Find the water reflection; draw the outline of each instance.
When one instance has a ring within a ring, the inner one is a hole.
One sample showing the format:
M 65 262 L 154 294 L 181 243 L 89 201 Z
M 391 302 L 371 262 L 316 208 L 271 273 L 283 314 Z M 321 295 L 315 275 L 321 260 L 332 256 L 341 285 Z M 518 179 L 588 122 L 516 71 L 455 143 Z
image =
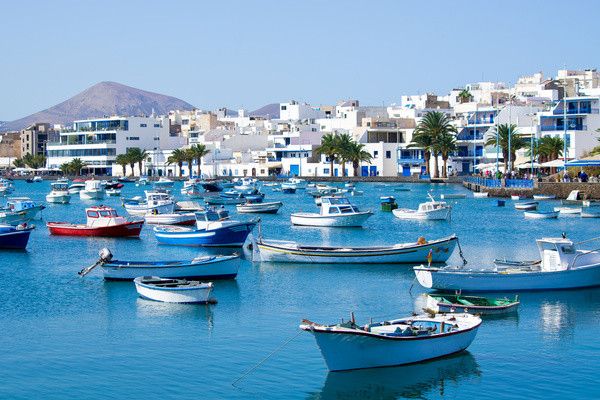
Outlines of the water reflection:
M 404 397 L 417 398 L 425 396 L 427 392 L 436 391 L 442 398 L 445 393 L 445 387 L 449 384 L 457 384 L 461 381 L 471 377 L 481 375 L 479 367 L 474 357 L 468 351 L 441 359 L 423 363 L 399 367 L 381 368 L 342 372 L 330 372 L 320 393 L 310 395 L 309 399 L 394 399 Z

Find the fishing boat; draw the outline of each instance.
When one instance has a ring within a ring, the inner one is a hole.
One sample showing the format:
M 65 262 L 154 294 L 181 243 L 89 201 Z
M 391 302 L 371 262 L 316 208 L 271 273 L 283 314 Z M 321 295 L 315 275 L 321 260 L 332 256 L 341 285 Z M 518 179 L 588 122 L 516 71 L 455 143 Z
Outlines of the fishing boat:
M 51 191 L 46 197 L 46 201 L 49 203 L 67 204 L 70 202 L 71 196 L 69 193 L 68 188 L 69 187 L 68 182 L 61 181 L 51 182 Z
M 141 177 L 136 181 L 135 185 L 139 187 L 139 186 L 143 186 L 150 185 L 151 183 L 147 177 Z M 121 177 L 120 179 L 122 179 Z
M 333 325 L 322 325 L 305 319 L 299 328 L 314 335 L 329 370 L 337 371 L 392 366 L 415 363 L 456 353 L 465 350 L 474 340 L 482 320 L 477 316 L 470 314 L 438 314 L 434 315 L 419 315 L 398 319 L 367 324 L 360 326 L 355 323 L 353 316 L 349 322 Z
M 223 187 L 219 181 L 204 181 L 200 183 L 205 191 L 210 192 L 219 192 L 223 191 Z
M 15 226 L 7 225 L 0 225 L 0 249 L 25 249 L 28 243 L 29 239 L 31 233 L 35 227 L 33 225 L 29 226 L 25 224 Z
M 203 283 L 196 281 L 189 281 L 185 279 L 174 279 L 162 278 L 154 276 L 135 277 L 134 282 L 136 289 L 140 297 L 151 300 L 170 303 L 208 303 L 210 294 L 213 288 L 213 282 Z
M 307 187 L 308 182 L 306 180 L 294 177 L 290 178 L 289 178 L 287 183 L 294 185 L 295 189 L 306 189 Z M 282 183 L 282 187 L 284 184 L 286 183 Z
M 12 197 L 7 199 L 6 207 L 0 211 L 23 214 L 26 220 L 38 219 L 42 210 L 46 208 L 43 204 L 37 203 L 32 200 L 28 197 Z
M 554 211 L 557 212 L 559 212 L 561 214 L 581 214 L 582 210 L 582 208 L 580 207 L 554 207 Z
M 187 197 L 191 199 L 196 199 L 204 197 L 205 192 L 200 189 L 197 184 L 192 184 L 194 185 L 188 185 L 181 189 L 181 193 Z
M 175 204 L 171 195 L 165 192 L 151 191 L 145 191 L 145 201 L 140 198 L 124 199 L 123 205 L 129 214 L 142 216 L 151 213 L 155 212 L 159 214 L 171 214 L 174 212 Z
M 517 210 L 536 210 L 539 204 L 540 203 L 536 202 L 531 201 L 529 202 L 522 202 L 516 203 L 514 204 L 514 208 Z
M 371 263 L 381 264 L 386 263 L 418 263 L 425 262 L 430 255 L 433 262 L 439 263 L 446 262 L 453 252 L 458 241 L 455 235 L 427 242 L 422 236 L 417 242 L 407 243 L 400 243 L 387 246 L 373 246 L 369 247 L 341 246 L 337 247 L 304 245 L 292 241 L 266 240 L 260 237 L 257 243 L 261 261 L 270 262 L 318 263 L 339 263 L 343 264 L 354 263 L 366 264 Z
M 430 201 L 419 204 L 418 209 L 417 210 L 401 208 L 396 209 L 392 211 L 393 215 L 399 219 L 408 220 L 448 220 L 451 215 L 451 206 L 442 201 L 437 201 L 429 194 Z
M 69 195 L 70 194 L 76 194 L 80 193 L 80 191 L 85 189 L 85 183 L 81 182 L 73 182 L 68 188 Z
M 519 201 L 525 198 L 524 196 L 518 195 L 511 195 L 511 200 L 515 201 Z
M 486 315 L 493 315 L 504 314 L 516 311 L 520 303 L 516 295 L 514 299 L 502 298 L 490 298 L 474 296 L 465 296 L 461 294 L 428 294 L 426 304 L 427 310 L 437 313 L 466 313 Z
M 0 179 L 0 195 L 3 196 L 11 193 L 14 191 L 14 187 L 13 182 L 7 179 L 1 178 Z
M 106 192 L 107 195 L 113 197 L 117 197 L 121 195 L 121 190 L 116 188 L 110 188 L 112 189 L 107 189 Z
M 600 211 L 594 211 L 587 209 L 582 209 L 581 213 L 581 217 L 584 218 L 600 218 Z
M 296 190 L 296 188 L 292 187 L 285 187 L 284 188 L 283 183 L 281 189 L 282 193 L 289 194 L 295 194 Z
M 120 189 L 124 187 L 124 184 L 116 180 L 111 180 L 109 181 L 101 181 L 101 183 L 105 190 L 114 189 Z
M 534 194 L 533 197 L 534 200 L 552 200 L 556 198 L 556 196 L 554 195 L 548 195 L 538 194 Z
M 248 203 L 236 205 L 236 209 L 238 213 L 261 213 L 276 214 L 280 207 L 284 204 L 281 202 L 265 202 L 261 203 Z
M 37 183 L 43 182 L 43 178 L 40 176 L 34 176 L 32 180 L 32 182 Z
M 113 208 L 106 206 L 97 206 L 86 208 L 86 224 L 76 224 L 64 222 L 48 222 L 47 227 L 52 235 L 67 236 L 82 236 L 105 237 L 138 237 L 144 224 L 144 220 L 132 220 L 119 216 Z
M 145 222 L 149 224 L 170 225 L 194 225 L 196 221 L 195 213 L 191 212 L 185 213 L 178 213 L 160 214 L 154 211 L 144 215 Z
M 105 197 L 105 191 L 100 181 L 94 180 L 89 180 L 85 182 L 85 187 L 79 191 L 79 195 L 81 199 L 87 200 L 102 199 Z
M 175 203 L 175 209 L 177 212 L 200 211 L 204 210 L 204 207 L 199 202 L 193 201 L 180 201 Z
M 464 199 L 466 198 L 466 194 L 462 193 L 444 193 L 440 195 L 441 199 L 443 199 L 447 200 L 448 199 Z M 478 194 L 480 194 L 476 192 L 472 194 L 475 196 L 473 197 L 479 197 L 474 195 Z M 487 197 L 487 196 L 488 195 L 484 196 Z
M 259 220 L 243 221 L 239 221 L 231 220 L 219 210 L 215 210 L 209 209 L 195 214 L 196 220 L 196 227 L 192 228 L 159 226 L 154 228 L 154 233 L 157 240 L 160 244 L 191 246 L 224 247 L 241 247 Z
M 361 211 L 355 206 L 345 197 L 327 197 L 320 198 L 322 202 L 319 213 L 308 213 L 306 212 L 292 213 L 290 217 L 292 225 L 331 227 L 362 227 L 366 220 L 374 214 L 370 211 Z
M 247 203 L 247 199 L 241 194 L 236 197 L 228 197 L 218 196 L 210 197 L 205 199 L 205 203 L 209 205 L 235 205 Z
M 524 216 L 525 218 L 536 219 L 556 219 L 560 213 L 556 211 L 526 211 L 524 212 Z
M 235 179 L 233 188 L 237 191 L 241 191 L 252 190 L 256 189 L 256 186 L 258 182 L 255 178 L 244 177 L 236 180 Z
M 27 212 L 13 212 L 1 209 L 0 210 L 0 224 L 7 225 L 16 226 L 20 224 L 29 222 L 32 219 L 28 217 Z
M 170 180 L 171 179 L 165 177 L 161 177 L 158 181 L 154 182 L 154 188 L 158 190 L 167 190 L 173 188 L 174 184 L 174 181 Z
M 487 192 L 473 192 L 473 197 L 476 198 L 487 198 L 489 195 L 489 193 Z
M 117 178 L 118 183 L 119 182 L 126 183 L 130 183 L 135 182 L 135 180 L 131 178 L 124 176 Z M 141 177 L 140 179 L 142 179 Z
M 582 197 L 584 197 L 579 190 L 572 190 L 569 194 L 567 198 L 562 200 L 561 203 L 567 205 L 582 205 L 583 201 L 586 200 Z
M 442 291 L 483 292 L 508 291 L 553 290 L 600 286 L 600 253 L 596 250 L 579 250 L 576 243 L 566 238 L 544 238 L 536 241 L 540 255 L 541 262 L 537 264 L 515 265 L 495 265 L 485 268 L 473 269 L 462 267 L 444 267 L 440 268 L 420 266 L 414 268 L 417 279 L 423 287 Z
M 100 267 L 106 280 L 132 280 L 141 276 L 157 276 L 162 278 L 181 279 L 234 279 L 237 275 L 241 261 L 239 255 L 235 254 L 231 255 L 202 256 L 189 260 L 165 261 L 136 261 L 114 260 L 111 252 L 106 247 L 99 251 L 99 259 L 92 265 L 83 269 L 79 272 L 79 276 L 85 276 L 97 267 Z
M 380 199 L 381 211 L 390 212 L 398 208 L 398 206 L 393 196 L 381 196 Z

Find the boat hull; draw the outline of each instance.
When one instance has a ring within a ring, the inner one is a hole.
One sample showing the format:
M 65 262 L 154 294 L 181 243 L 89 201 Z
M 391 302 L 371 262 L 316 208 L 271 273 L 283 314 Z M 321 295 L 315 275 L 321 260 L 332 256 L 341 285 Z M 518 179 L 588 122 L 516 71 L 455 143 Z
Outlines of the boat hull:
M 361 227 L 372 214 L 371 212 L 361 212 L 356 214 L 346 215 L 342 214 L 334 215 L 328 215 L 324 216 L 314 213 L 299 213 L 291 214 L 291 223 L 295 225 L 306 226 L 331 227 Z
M 175 204 L 171 203 L 154 206 L 149 206 L 145 204 L 129 204 L 125 203 L 124 206 L 126 210 L 130 215 L 143 216 L 146 214 L 155 212 L 159 214 L 171 214 L 174 212 Z
M 167 288 L 155 287 L 141 283 L 137 278 L 134 281 L 137 292 L 143 298 L 155 301 L 171 303 L 207 303 L 213 287 L 211 283 L 189 288 Z
M 396 209 L 392 211 L 393 215 L 397 218 L 404 220 L 446 220 L 450 218 L 451 212 L 451 207 L 446 207 L 448 208 L 443 208 L 425 212 L 407 209 Z
M 52 235 L 63 236 L 101 237 L 139 237 L 144 221 L 134 221 L 122 224 L 102 227 L 89 227 L 86 225 L 80 225 L 57 222 L 48 222 L 47 227 Z
M 46 200 L 48 203 L 61 204 L 66 204 L 70 203 L 71 195 L 67 193 L 68 194 L 50 194 L 46 196 Z
M 236 205 L 236 209 L 238 213 L 261 213 L 276 214 L 281 206 L 282 206 L 282 202 L 274 202 L 272 203 L 264 203 L 250 204 Z
M 455 304 L 449 304 L 445 302 L 440 302 L 436 299 L 430 296 L 427 296 L 427 308 L 437 313 L 468 313 L 480 315 L 499 315 L 511 313 L 517 311 L 520 303 L 517 301 L 513 301 L 507 304 L 498 306 L 473 305 Z
M 141 276 L 157 276 L 163 278 L 184 279 L 232 279 L 236 277 L 240 266 L 240 258 L 236 255 L 230 256 L 210 257 L 205 261 L 196 263 L 186 262 L 182 262 L 175 264 L 172 262 L 147 262 L 125 261 L 114 261 L 101 265 L 102 272 L 105 280 L 125 280 L 129 281 Z
M 319 263 L 341 263 L 382 264 L 387 263 L 391 264 L 414 263 L 426 262 L 430 250 L 432 254 L 432 262 L 441 263 L 447 261 L 455 249 L 458 239 L 454 236 L 422 245 L 418 245 L 395 248 L 391 246 L 387 248 L 351 248 L 334 250 L 321 247 L 301 247 L 297 249 L 287 248 L 283 246 L 260 241 L 257 245 L 260 251 L 261 260 L 267 262 Z
M 211 230 L 197 229 L 173 229 L 158 227 L 154 228 L 155 237 L 159 243 L 169 245 L 194 246 L 221 247 L 241 247 L 244 243 L 257 222 L 244 222 L 237 224 Z
M 159 214 L 155 215 L 151 214 L 143 216 L 147 224 L 152 224 L 178 225 L 195 225 L 195 213 L 188 213 L 186 214 Z
M 320 332 L 312 332 L 330 371 L 336 371 L 405 365 L 441 357 L 460 352 L 466 349 L 476 337 L 478 326 L 468 330 L 435 337 L 419 337 L 403 340 L 396 340 L 388 338 L 374 337 L 367 334 L 355 334 Z
M 440 272 L 437 268 L 414 267 L 417 279 L 423 287 L 442 291 L 485 292 L 527 291 L 544 290 L 558 290 L 600 286 L 600 265 L 562 271 L 542 272 L 506 273 L 482 272 Z
M 89 191 L 84 189 L 80 191 L 79 192 L 80 199 L 87 200 L 89 200 L 104 199 L 105 195 L 105 191 Z
M 524 216 L 525 218 L 536 219 L 555 219 L 559 216 L 559 212 L 554 211 L 550 212 L 540 212 L 530 211 L 526 211 L 524 212 Z
M 28 243 L 31 232 L 34 229 L 32 228 L 8 232 L 0 233 L 0 249 L 25 249 Z

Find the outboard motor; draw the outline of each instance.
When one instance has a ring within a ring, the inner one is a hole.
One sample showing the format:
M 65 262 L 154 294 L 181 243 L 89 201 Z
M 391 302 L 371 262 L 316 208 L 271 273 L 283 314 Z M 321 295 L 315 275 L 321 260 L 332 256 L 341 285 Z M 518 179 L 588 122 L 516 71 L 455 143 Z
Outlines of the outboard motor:
M 113 257 L 112 253 L 110 251 L 108 248 L 102 248 L 99 252 L 98 254 L 100 259 L 100 261 L 105 262 L 111 261 Z
M 77 273 L 82 277 L 86 275 L 98 266 L 103 264 L 112 260 L 113 256 L 109 249 L 107 248 L 103 248 L 98 252 L 99 258 L 100 259 L 90 266 L 86 267 Z

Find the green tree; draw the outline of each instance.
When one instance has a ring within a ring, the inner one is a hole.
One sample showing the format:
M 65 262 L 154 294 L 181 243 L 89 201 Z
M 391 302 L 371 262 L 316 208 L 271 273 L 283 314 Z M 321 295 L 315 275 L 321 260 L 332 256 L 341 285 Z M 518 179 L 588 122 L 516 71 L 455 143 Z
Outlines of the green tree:
M 120 154 L 116 156 L 115 161 L 116 163 L 122 167 L 123 175 L 124 176 L 126 176 L 126 167 L 128 163 L 129 165 L 129 160 L 126 154 Z
M 457 97 L 458 97 L 460 104 L 468 102 L 471 100 L 472 96 L 468 89 L 465 88 L 460 92 L 459 93 Z
M 443 162 L 442 178 L 447 178 L 447 161 L 451 153 L 457 150 L 456 142 L 456 138 L 454 134 L 448 133 L 443 133 L 438 139 L 435 145 L 436 149 L 440 152 Z
M 339 149 L 337 141 L 337 135 L 333 133 L 327 133 L 322 136 L 321 141 L 321 145 L 314 150 L 317 155 L 324 155 L 329 158 L 330 166 L 330 176 L 333 177 L 334 173 L 333 168 Z
M 202 144 L 195 144 L 190 147 L 190 149 L 194 155 L 195 160 L 197 163 L 197 176 L 201 178 L 201 168 L 202 158 L 211 152 L 210 151 L 210 150 L 206 148 L 206 146 Z
M 358 176 L 359 174 L 358 170 L 361 162 L 366 162 L 370 164 L 372 159 L 371 155 L 368 151 L 364 150 L 364 144 L 358 143 L 354 141 L 350 143 L 349 148 L 345 150 L 345 157 L 348 161 L 352 163 L 354 176 Z
M 61 163 L 60 169 L 64 175 L 70 175 L 72 171 L 72 167 L 71 163 L 67 162 L 66 162 L 62 164 Z
M 541 158 L 545 161 L 550 161 L 555 160 L 563 155 L 564 141 L 563 139 L 559 137 L 546 136 L 541 138 L 537 141 L 537 150 L 540 158 Z
M 528 143 L 518 132 L 517 126 L 514 124 L 499 124 L 495 129 L 491 131 L 485 143 L 486 146 L 500 147 L 503 157 L 505 171 L 512 171 L 517 150 L 527 147 Z M 511 150 L 510 152 L 511 162 L 511 166 L 508 165 L 509 149 L 509 137 Z M 497 135 L 498 137 L 498 143 L 497 140 Z
M 23 161 L 26 166 L 30 168 L 35 168 L 35 163 L 34 156 L 30 153 L 26 153 L 22 158 Z
M 434 159 L 434 178 L 438 178 L 438 158 L 440 151 L 437 143 L 444 134 L 457 133 L 456 127 L 453 126 L 448 116 L 444 113 L 436 111 L 431 111 L 426 114 L 414 130 L 412 141 L 409 147 L 415 147 L 424 149 L 424 157 L 426 161 L 426 170 L 429 175 L 429 160 L 433 154 Z
M 13 162 L 14 167 L 18 168 L 22 168 L 26 167 L 26 164 L 22 158 L 16 158 Z
M 184 161 L 187 163 L 189 171 L 188 175 L 191 178 L 193 174 L 192 168 L 194 157 L 195 159 L 195 154 L 193 150 L 189 148 L 184 150 Z
M 349 153 L 354 143 L 355 143 L 352 137 L 348 133 L 344 133 L 336 136 L 335 145 L 337 149 L 337 153 L 342 169 L 342 177 L 346 177 L 346 169 L 345 167 L 346 163 L 350 161 Z
M 175 149 L 175 151 L 174 149 L 169 157 L 168 156 L 167 163 L 168 165 L 175 164 L 179 167 L 178 176 L 181 177 L 182 175 L 183 162 L 185 161 L 185 151 L 180 149 Z
M 71 169 L 76 176 L 82 175 L 81 174 L 81 170 L 86 167 L 87 164 L 84 162 L 79 158 L 74 158 L 70 163 Z
M 143 175 L 142 164 L 148 156 L 147 150 L 143 150 L 137 147 L 127 149 L 126 154 L 129 159 L 130 164 L 132 169 L 132 176 L 133 174 L 133 169 L 135 164 L 137 162 L 141 177 Z

